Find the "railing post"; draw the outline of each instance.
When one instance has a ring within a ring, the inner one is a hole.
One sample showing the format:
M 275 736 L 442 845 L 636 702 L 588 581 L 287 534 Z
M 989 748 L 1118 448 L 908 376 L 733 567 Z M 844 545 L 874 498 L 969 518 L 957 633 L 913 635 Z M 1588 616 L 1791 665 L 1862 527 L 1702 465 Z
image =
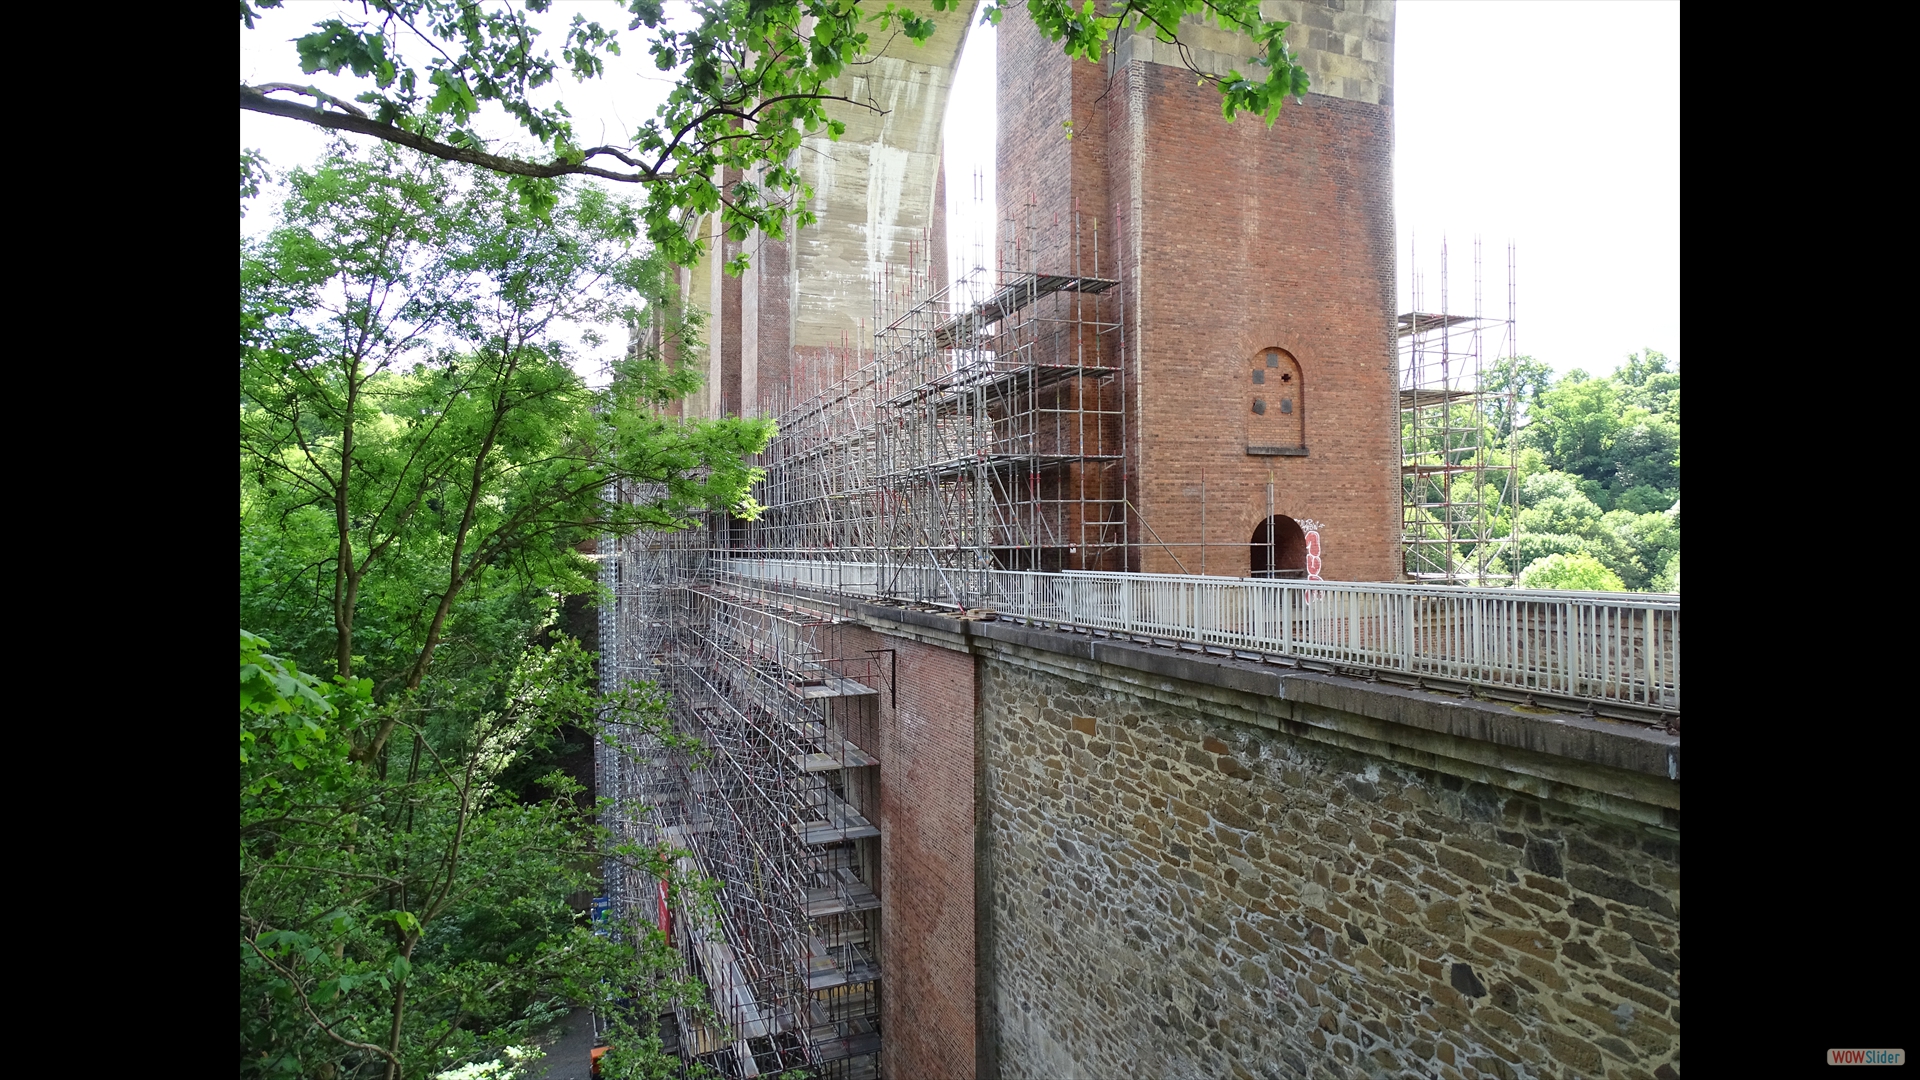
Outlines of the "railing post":
M 1416 610 L 1416 597 L 1411 591 L 1402 595 L 1401 667 L 1403 671 L 1410 674 L 1414 672 L 1414 654 L 1416 635 L 1414 622 Z
M 1680 650 L 1681 646 L 1680 629 L 1680 615 L 1677 607 L 1673 613 L 1672 620 L 1668 628 L 1669 647 L 1671 651 L 1671 661 L 1667 668 L 1667 674 L 1673 685 L 1673 706 L 1676 712 L 1680 710 Z
M 1282 654 L 1290 656 L 1295 654 L 1295 647 L 1293 637 L 1292 590 L 1282 585 L 1271 585 L 1266 588 L 1278 590 L 1280 601 L 1281 632 L 1282 642 Z

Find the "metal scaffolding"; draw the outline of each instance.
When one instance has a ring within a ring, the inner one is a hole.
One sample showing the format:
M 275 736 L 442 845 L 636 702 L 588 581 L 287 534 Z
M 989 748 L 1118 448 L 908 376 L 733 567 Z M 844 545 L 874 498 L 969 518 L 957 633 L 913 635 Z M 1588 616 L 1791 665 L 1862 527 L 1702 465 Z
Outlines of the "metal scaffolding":
M 1495 436 L 1510 448 L 1516 391 L 1511 379 L 1499 389 L 1488 389 L 1482 358 L 1488 339 L 1498 335 L 1496 359 L 1512 358 L 1515 354 L 1514 248 L 1508 247 L 1507 313 L 1504 321 L 1483 316 L 1480 241 L 1474 240 L 1473 314 L 1453 314 L 1449 301 L 1447 244 L 1441 242 L 1439 312 L 1424 311 L 1422 272 L 1412 271 L 1412 311 L 1399 316 L 1401 446 L 1402 450 L 1404 568 L 1409 581 L 1445 584 L 1497 585 L 1510 583 L 1514 571 L 1501 556 L 1512 551 L 1518 523 L 1518 477 L 1510 455 L 1493 456 Z M 1410 246 L 1409 266 L 1417 265 Z
M 756 463 L 767 472 L 758 499 L 768 509 L 733 546 L 795 558 L 876 565 L 888 579 L 939 581 L 938 594 L 910 599 L 960 601 L 979 594 L 980 573 L 991 569 L 1126 570 L 1128 513 L 1123 325 L 1116 280 L 1090 275 L 976 268 L 951 286 L 914 300 L 908 291 L 876 279 L 874 352 L 858 370 L 778 412 L 781 436 Z
M 667 933 L 708 990 L 706 1003 L 665 1017 L 685 1058 L 740 1078 L 804 1067 L 823 1080 L 877 1076 L 881 1034 L 878 693 L 892 686 L 873 655 L 842 649 L 836 614 L 725 567 L 775 557 L 871 582 L 892 597 L 968 607 L 986 598 L 994 571 L 1129 569 L 1125 346 L 1118 281 L 1099 276 L 1098 228 L 1087 224 L 1088 266 L 1047 274 L 1029 266 L 1033 236 L 1082 250 L 1079 215 L 1065 215 L 1049 231 L 1008 223 L 1005 266 L 975 269 L 940 288 L 930 244 L 914 244 L 908 267 L 885 267 L 874 277 L 874 338 L 810 356 L 773 400 L 780 435 L 755 463 L 765 474 L 754 495 L 765 509 L 756 522 L 710 520 L 704 528 L 603 543 L 602 574 L 614 601 L 602 611 L 602 685 L 609 692 L 650 682 L 669 694 L 673 739 L 621 728 L 599 746 L 597 773 L 615 840 L 677 851 L 681 871 L 718 883 L 716 904 L 668 904 L 658 881 L 608 861 L 606 904 L 618 933 L 638 935 L 653 925 Z
M 879 1043 L 876 759 L 859 745 L 873 743 L 883 674 L 873 655 L 836 656 L 835 621 L 712 578 L 703 535 L 645 535 L 620 543 L 603 563 L 615 600 L 603 614 L 603 682 L 608 691 L 649 681 L 668 692 L 672 732 L 692 739 L 669 744 L 648 732 L 613 738 L 598 754 L 602 790 L 613 799 L 613 840 L 678 851 L 679 871 L 717 884 L 715 903 L 668 903 L 658 881 L 610 861 L 606 881 L 613 924 L 629 935 L 654 925 L 667 934 L 708 992 L 704 1004 L 680 1007 L 671 1019 L 683 1055 L 731 1077 L 767 1076 L 803 1066 L 824 1080 L 876 1077 Z

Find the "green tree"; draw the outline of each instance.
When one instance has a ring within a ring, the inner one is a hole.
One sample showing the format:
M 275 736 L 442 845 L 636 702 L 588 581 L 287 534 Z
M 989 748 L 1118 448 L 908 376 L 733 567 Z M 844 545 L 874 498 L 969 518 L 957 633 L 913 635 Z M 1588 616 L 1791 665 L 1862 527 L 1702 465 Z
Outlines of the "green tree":
M 1651 587 L 1652 591 L 1678 593 L 1680 589 L 1680 554 L 1676 549 L 1671 555 L 1658 576 L 1654 580 Z
M 665 942 L 599 939 L 571 916 L 565 897 L 590 883 L 604 841 L 575 785 L 560 775 L 511 780 L 568 723 L 670 734 L 648 687 L 597 700 L 588 656 L 555 626 L 556 598 L 592 588 L 592 566 L 577 549 L 601 535 L 686 526 L 697 509 L 753 513 L 747 457 L 766 444 L 768 421 L 677 421 L 660 407 L 697 386 L 695 375 L 662 362 L 658 349 L 631 351 L 606 389 L 592 390 L 574 369 L 568 326 L 591 345 L 606 327 L 649 325 L 692 349 L 698 326 L 678 314 L 660 262 L 638 241 L 637 210 L 598 191 L 559 188 L 543 213 L 527 212 L 498 175 L 462 172 L 394 146 L 293 172 L 278 229 L 241 249 L 241 604 L 243 624 L 275 638 L 278 653 L 242 634 L 242 1074 L 413 1077 L 496 1056 L 566 1004 L 687 995 Z M 667 879 L 670 852 L 624 851 L 616 856 Z
M 656 408 L 695 389 L 697 373 L 664 365 L 657 354 L 628 357 L 608 390 L 591 391 L 573 368 L 562 330 L 569 324 L 595 328 L 650 319 L 667 289 L 660 261 L 636 253 L 633 209 L 593 189 L 581 190 L 544 216 L 521 213 L 498 178 L 480 171 L 457 183 L 433 160 L 385 147 L 364 160 L 338 155 L 313 172 L 295 171 L 281 226 L 262 241 L 242 244 L 241 443 L 246 529 L 267 530 L 279 559 L 307 559 L 326 579 L 332 667 L 342 677 L 355 673 L 356 620 L 369 605 L 387 620 L 376 646 L 387 663 L 380 676 L 406 690 L 418 688 L 466 593 L 492 575 L 572 593 L 589 587 L 592 567 L 572 550 L 603 534 L 686 526 L 695 509 L 748 507 L 754 471 L 743 464 L 773 433 L 767 420 L 672 421 Z M 384 729 L 355 754 L 372 758 L 386 742 Z M 614 486 L 653 492 L 652 499 L 617 499 Z
M 874 30 L 924 42 L 937 25 L 930 16 L 894 2 L 862 5 L 861 0 L 764 0 L 696 5 L 698 26 L 672 29 L 659 0 L 624 0 L 619 9 L 629 33 L 644 30 L 644 50 L 652 67 L 677 73 L 677 83 L 658 115 L 646 121 L 627 146 L 583 145 L 563 104 L 537 105 L 537 92 L 563 73 L 582 80 L 600 76 L 624 48 L 618 31 L 576 14 L 555 56 L 539 46 L 527 13 L 546 11 L 552 0 L 477 5 L 458 0 L 368 0 L 365 19 L 327 18 L 294 43 L 304 72 L 349 73 L 367 87 L 354 104 L 309 86 L 287 83 L 240 87 L 240 107 L 374 138 L 509 175 L 532 207 L 551 199 L 550 179 L 577 174 L 647 186 L 644 217 L 648 236 L 662 255 L 683 266 L 697 261 L 703 242 L 687 232 L 684 215 L 717 213 L 732 240 L 758 229 L 781 238 L 789 225 L 807 225 L 809 192 L 791 158 L 805 135 L 823 130 L 836 139 L 845 126 L 826 112 L 830 100 L 876 110 L 878 106 L 832 94 L 831 82 L 866 53 Z M 1246 111 L 1273 122 L 1288 97 L 1303 98 L 1309 79 L 1283 40 L 1288 23 L 1262 20 L 1258 0 L 1128 0 L 1099 7 L 1062 0 L 1027 0 L 1026 8 L 1042 32 L 1071 55 L 1096 62 L 1122 29 L 1175 41 L 1183 17 L 1193 16 L 1253 38 L 1247 72 L 1195 73 L 1218 90 L 1227 121 Z M 473 123 L 487 105 L 502 108 L 541 151 L 523 157 L 487 147 Z M 259 10 L 280 6 L 280 0 L 241 0 L 241 25 L 251 30 Z M 721 183 L 728 172 L 761 175 L 761 182 Z M 998 23 L 1005 5 L 987 3 L 981 18 Z M 959 0 L 929 0 L 933 12 L 956 10 Z
M 1579 478 L 1564 472 L 1551 471 L 1528 477 L 1522 484 L 1522 509 L 1520 513 L 1520 524 L 1523 531 L 1531 533 L 1555 533 L 1586 536 L 1599 525 L 1604 512 L 1582 489 Z
M 1529 356 L 1497 358 L 1486 370 L 1483 385 L 1489 395 L 1485 420 L 1491 437 L 1489 445 L 1506 445 L 1512 434 L 1525 424 L 1530 410 L 1538 405 L 1541 397 L 1553 383 L 1553 371 L 1550 365 Z
M 1547 368 L 1524 358 L 1500 362 L 1491 378 L 1492 385 L 1526 387 L 1516 397 L 1522 419 L 1509 448 L 1522 480 L 1518 541 L 1508 563 L 1525 567 L 1551 556 L 1587 556 L 1597 561 L 1632 591 L 1677 589 L 1679 466 L 1679 373 L 1666 356 L 1649 348 L 1629 356 L 1627 362 L 1605 379 L 1574 370 L 1556 381 Z
M 1519 585 L 1524 588 L 1587 591 L 1625 591 L 1625 585 L 1615 573 L 1593 556 L 1582 553 L 1548 555 L 1530 563 L 1521 571 Z
M 1662 353 L 1648 350 L 1631 356 L 1625 365 L 1608 378 L 1595 378 L 1582 371 L 1573 370 L 1540 395 L 1528 410 L 1528 423 L 1519 437 L 1520 444 L 1541 450 L 1551 468 L 1581 477 L 1584 491 L 1604 510 L 1619 508 L 1641 513 L 1667 509 L 1679 495 L 1679 376 Z
M 299 671 L 296 662 L 267 653 L 265 639 L 241 632 L 240 934 L 242 1076 L 419 1076 L 498 1057 L 507 1047 L 532 1043 L 539 1028 L 573 1002 L 611 1010 L 615 998 L 640 998 L 645 1009 L 698 998 L 656 930 L 638 944 L 597 936 L 567 909 L 567 893 L 587 886 L 605 839 L 563 776 L 548 777 L 549 797 L 524 800 L 501 788 L 497 778 L 528 744 L 586 708 L 591 664 L 575 644 L 526 649 L 509 666 L 499 694 L 475 695 L 475 681 L 441 677 L 403 713 L 412 749 L 378 771 L 352 762 L 347 753 L 354 731 L 394 708 L 373 702 L 371 680 L 346 678 L 323 682 Z M 659 701 L 638 694 L 612 705 L 612 716 L 670 737 Z M 675 879 L 664 853 L 629 850 L 616 855 L 668 881 Z M 675 881 L 677 887 L 699 902 L 699 885 Z
M 1651 590 L 1679 548 L 1678 514 L 1665 512 L 1638 512 L 1622 509 L 1604 511 L 1587 495 L 1586 482 L 1569 473 L 1550 471 L 1529 475 L 1522 485 L 1522 509 L 1519 514 L 1520 534 L 1514 562 L 1523 567 L 1550 555 L 1585 555 L 1598 561 L 1633 591 Z

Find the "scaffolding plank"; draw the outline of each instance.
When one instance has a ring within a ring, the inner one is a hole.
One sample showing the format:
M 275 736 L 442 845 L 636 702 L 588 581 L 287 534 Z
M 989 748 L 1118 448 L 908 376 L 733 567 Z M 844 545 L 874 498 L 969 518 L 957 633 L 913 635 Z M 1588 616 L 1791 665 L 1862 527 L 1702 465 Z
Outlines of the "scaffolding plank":
M 798 770 L 804 773 L 816 773 L 846 769 L 875 766 L 879 764 L 878 760 L 844 738 L 836 738 L 824 732 L 812 736 L 817 748 L 812 751 L 789 755 L 787 759 Z
M 815 845 L 879 836 L 880 830 L 838 796 L 816 781 L 807 787 L 799 786 L 806 782 L 795 780 L 795 790 L 807 803 L 813 815 L 812 819 L 789 826 L 804 844 Z
M 865 1032 L 858 1034 L 843 1036 L 836 1032 L 831 1036 L 813 1040 L 814 1060 L 821 1063 L 831 1062 L 862 1055 L 877 1053 L 880 1048 L 880 1035 L 876 1032 Z
M 821 917 L 875 909 L 880 906 L 880 900 L 870 889 L 864 887 L 857 891 L 835 886 L 818 886 L 803 889 L 803 907 L 808 917 Z
M 856 824 L 842 825 L 819 821 L 793 824 L 790 828 L 802 844 L 813 846 L 879 836 L 881 831 L 862 819 Z
M 871 695 L 878 694 L 878 689 L 866 686 L 855 680 L 832 674 L 814 673 L 787 684 L 789 691 L 804 700 Z

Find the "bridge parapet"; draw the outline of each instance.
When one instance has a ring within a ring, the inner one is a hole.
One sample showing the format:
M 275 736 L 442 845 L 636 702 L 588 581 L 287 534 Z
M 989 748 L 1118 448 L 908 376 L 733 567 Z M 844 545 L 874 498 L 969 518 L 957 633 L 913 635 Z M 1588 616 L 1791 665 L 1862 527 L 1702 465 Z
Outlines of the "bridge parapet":
M 1477 692 L 1575 704 L 1590 711 L 1623 710 L 1635 719 L 1656 719 L 1675 731 L 1680 707 L 1680 621 L 1678 596 L 1342 582 L 1226 579 L 1208 576 L 1077 572 L 1058 574 L 824 561 L 733 558 L 717 562 L 719 572 L 739 580 L 855 597 L 929 602 L 962 611 L 989 609 L 997 616 L 1040 626 L 1092 631 L 1150 642 L 1185 643 L 1250 659 L 1271 657 L 1365 675 L 1385 674 L 1456 684 Z

